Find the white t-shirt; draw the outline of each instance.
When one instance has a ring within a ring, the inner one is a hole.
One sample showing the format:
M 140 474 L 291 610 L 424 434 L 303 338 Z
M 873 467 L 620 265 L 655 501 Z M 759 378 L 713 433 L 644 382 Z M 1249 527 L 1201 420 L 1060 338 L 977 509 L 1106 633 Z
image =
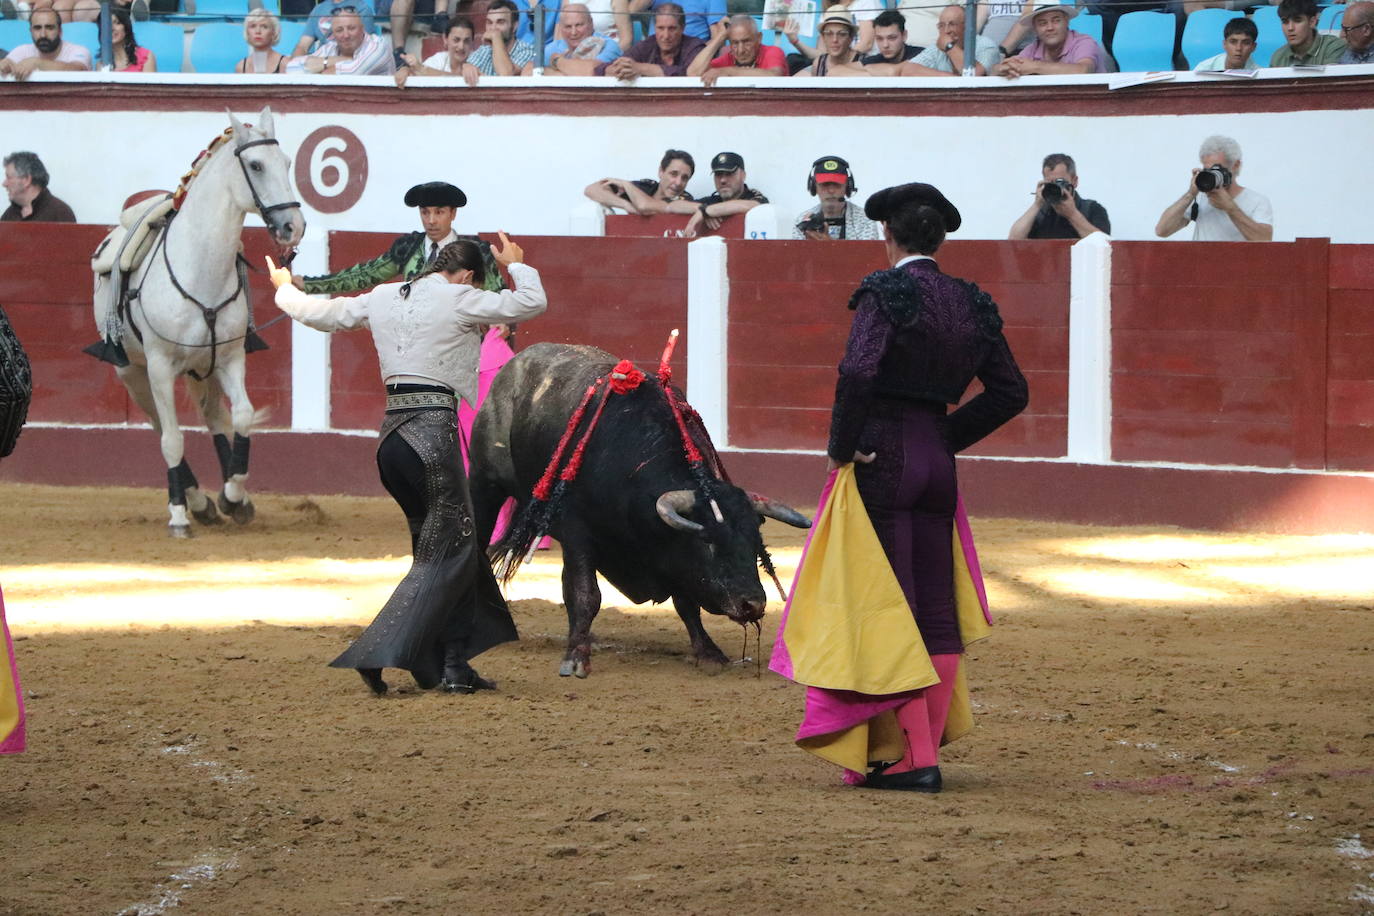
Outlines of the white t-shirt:
M 1228 69 L 1226 65 L 1227 52 L 1222 52 L 1201 62 L 1194 68 L 1194 72 L 1219 72 Z M 1249 70 L 1258 69 L 1252 57 L 1247 59 L 1240 69 Z
M 84 65 L 87 70 L 92 69 L 93 61 L 91 53 L 85 46 L 63 40 L 59 48 L 55 61 L 65 63 L 79 63 Z M 40 53 L 34 44 L 30 43 L 16 48 L 9 53 L 8 59 L 15 63 L 32 58 L 40 57 Z
M 422 65 L 428 68 L 442 71 L 446 73 L 455 73 L 450 67 L 450 53 L 446 50 L 442 50 L 423 60 Z
M 1197 196 L 1198 213 L 1195 222 L 1194 241 L 1245 241 L 1244 236 L 1226 213 L 1213 207 L 1205 193 Z M 1257 223 L 1272 225 L 1273 221 L 1271 204 L 1268 198 L 1250 188 L 1245 188 L 1234 199 L 1241 211 Z

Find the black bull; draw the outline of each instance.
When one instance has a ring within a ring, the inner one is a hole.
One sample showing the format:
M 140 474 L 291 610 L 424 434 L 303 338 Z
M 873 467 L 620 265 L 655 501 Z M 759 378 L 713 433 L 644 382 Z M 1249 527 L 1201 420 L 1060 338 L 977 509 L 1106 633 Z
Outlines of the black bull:
M 741 624 L 760 621 L 767 602 L 756 565 L 763 554 L 760 527 L 765 514 L 798 527 L 809 527 L 809 520 L 793 510 L 718 480 L 711 485 L 720 520 L 706 498 L 699 496 L 680 433 L 661 387 L 651 376 L 632 392 L 611 395 L 587 445 L 581 470 L 567 487 L 549 532 L 563 548 L 563 595 L 569 619 L 568 646 L 559 674 L 585 677 L 590 671 L 591 626 L 601 604 L 598 571 L 634 603 L 671 601 L 688 630 L 696 659 L 723 664 L 728 660 L 702 627 L 700 610 L 724 615 Z M 609 372 L 617 359 L 592 347 L 543 343 L 522 351 L 497 375 L 475 421 L 471 445 L 471 490 L 480 543 L 488 543 L 505 498 L 514 496 L 522 513 L 589 385 Z M 706 456 L 716 455 L 703 429 L 694 424 L 693 440 Z M 507 551 L 524 548 L 503 542 Z

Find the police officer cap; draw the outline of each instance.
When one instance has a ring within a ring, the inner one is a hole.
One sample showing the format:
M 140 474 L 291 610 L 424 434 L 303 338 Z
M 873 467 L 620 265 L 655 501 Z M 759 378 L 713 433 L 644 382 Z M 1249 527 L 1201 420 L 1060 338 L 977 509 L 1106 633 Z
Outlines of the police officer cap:
M 435 181 L 416 185 L 407 191 L 404 198 L 404 204 L 409 207 L 426 207 L 443 206 L 459 208 L 466 205 L 467 200 L 463 191 L 448 182 Z
M 715 172 L 732 173 L 744 167 L 744 158 L 736 153 L 727 151 L 718 153 L 711 162 L 711 172 Z
M 885 188 L 870 196 L 865 205 L 865 214 L 872 220 L 885 222 L 900 210 L 921 205 L 929 205 L 941 214 L 946 232 L 954 232 L 961 224 L 961 217 L 958 210 L 944 196 L 939 190 L 929 184 L 916 182 Z

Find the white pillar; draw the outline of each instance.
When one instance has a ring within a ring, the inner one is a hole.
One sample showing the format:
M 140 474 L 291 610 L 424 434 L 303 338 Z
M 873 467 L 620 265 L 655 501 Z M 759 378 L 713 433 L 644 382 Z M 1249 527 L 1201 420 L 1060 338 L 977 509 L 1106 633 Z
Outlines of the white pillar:
M 569 216 L 569 235 L 581 237 L 599 237 L 605 235 L 605 222 L 606 210 L 600 204 L 588 199 L 584 199 L 575 204 Z
M 750 240 L 770 240 L 790 238 L 790 233 L 784 232 L 781 220 L 781 209 L 771 204 L 762 204 L 745 212 L 745 225 L 744 238 Z
M 1068 458 L 1079 463 L 1103 464 L 1111 462 L 1111 238 L 1100 232 L 1096 232 L 1075 243 L 1071 250 L 1069 329 Z
M 326 430 L 330 428 L 330 392 L 331 384 L 330 335 L 307 327 L 292 320 L 291 424 L 294 430 Z M 315 275 L 328 273 L 328 234 L 324 231 L 314 234 L 307 234 L 299 246 L 292 267 L 294 273 Z
M 699 413 L 717 448 L 728 448 L 728 380 L 727 349 L 729 288 L 727 273 L 727 245 L 721 237 L 708 236 L 688 244 L 688 326 L 686 330 L 688 345 L 688 400 Z

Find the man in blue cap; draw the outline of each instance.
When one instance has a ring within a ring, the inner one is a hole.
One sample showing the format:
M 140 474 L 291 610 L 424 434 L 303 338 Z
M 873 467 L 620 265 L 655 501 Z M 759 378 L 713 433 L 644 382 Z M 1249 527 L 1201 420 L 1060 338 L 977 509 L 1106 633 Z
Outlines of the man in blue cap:
M 403 201 L 407 207 L 418 207 L 423 230 L 398 236 L 388 250 L 380 256 L 327 275 L 312 277 L 293 277 L 293 283 L 306 293 L 336 295 L 363 291 L 399 277 L 410 279 L 419 274 L 447 244 L 465 238 L 475 241 L 481 247 L 486 268 L 486 288 L 495 291 L 505 287 L 488 243 L 473 236 L 459 236 L 452 228 L 457 209 L 466 205 L 466 196 L 459 188 L 447 182 L 434 181 L 416 185 L 407 191 Z

